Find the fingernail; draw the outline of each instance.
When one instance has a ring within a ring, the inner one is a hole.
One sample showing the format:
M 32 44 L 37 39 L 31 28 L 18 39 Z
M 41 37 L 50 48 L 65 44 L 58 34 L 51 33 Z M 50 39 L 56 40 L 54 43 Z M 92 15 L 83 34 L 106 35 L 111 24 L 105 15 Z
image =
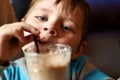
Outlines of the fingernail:
M 32 28 L 32 32 L 36 34 L 39 34 L 41 32 L 39 30 L 34 28 L 33 30 Z

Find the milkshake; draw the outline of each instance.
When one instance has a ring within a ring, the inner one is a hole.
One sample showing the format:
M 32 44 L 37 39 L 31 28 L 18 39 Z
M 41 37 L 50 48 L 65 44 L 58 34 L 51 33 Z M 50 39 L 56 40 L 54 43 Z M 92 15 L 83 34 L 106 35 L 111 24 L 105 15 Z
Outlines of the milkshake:
M 30 50 L 32 49 L 29 49 L 25 51 L 23 52 L 25 52 L 25 56 L 27 68 L 29 72 L 30 80 L 69 80 L 69 67 L 71 55 L 71 48 L 69 46 L 60 44 L 52 44 L 48 45 L 42 46 L 40 48 L 40 53 L 37 53 L 33 51 Z M 33 47 L 32 50 L 34 50 Z

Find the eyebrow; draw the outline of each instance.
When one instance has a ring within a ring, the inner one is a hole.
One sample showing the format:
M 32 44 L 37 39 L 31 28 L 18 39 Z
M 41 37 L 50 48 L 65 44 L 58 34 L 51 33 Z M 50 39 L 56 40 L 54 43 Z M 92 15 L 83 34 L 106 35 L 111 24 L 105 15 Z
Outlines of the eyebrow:
M 51 12 L 51 10 L 44 8 L 39 7 L 39 8 L 36 9 L 36 10 L 48 12 Z

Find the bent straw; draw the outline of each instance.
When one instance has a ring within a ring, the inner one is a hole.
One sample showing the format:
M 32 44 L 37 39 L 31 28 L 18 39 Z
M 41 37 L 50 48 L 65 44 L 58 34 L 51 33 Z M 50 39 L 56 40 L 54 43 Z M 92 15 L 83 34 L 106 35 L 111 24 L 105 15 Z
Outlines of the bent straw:
M 39 53 L 40 53 L 39 47 L 38 44 L 39 41 L 38 41 L 36 36 L 34 34 L 33 36 L 34 41 L 36 48 L 36 52 Z

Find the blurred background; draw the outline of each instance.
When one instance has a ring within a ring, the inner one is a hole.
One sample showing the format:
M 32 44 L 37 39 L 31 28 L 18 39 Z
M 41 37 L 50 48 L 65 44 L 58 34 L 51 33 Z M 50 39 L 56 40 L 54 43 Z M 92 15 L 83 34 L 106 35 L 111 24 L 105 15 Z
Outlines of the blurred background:
M 88 48 L 86 54 L 94 65 L 96 65 L 101 70 L 112 77 L 116 78 L 120 77 L 120 45 L 120 0 L 86 0 L 90 6 L 91 12 L 91 19 L 89 32 L 88 39 Z

